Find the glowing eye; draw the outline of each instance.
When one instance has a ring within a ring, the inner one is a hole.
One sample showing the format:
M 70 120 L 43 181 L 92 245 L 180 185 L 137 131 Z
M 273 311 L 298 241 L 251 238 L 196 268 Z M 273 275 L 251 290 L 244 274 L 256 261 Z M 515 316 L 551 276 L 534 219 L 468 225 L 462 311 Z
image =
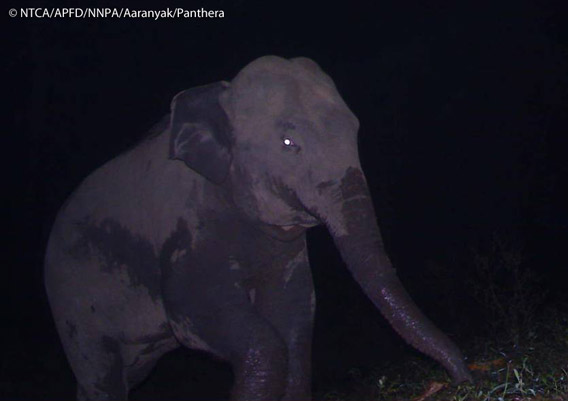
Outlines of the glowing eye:
M 292 139 L 288 138 L 283 138 L 283 144 L 286 146 L 295 146 L 295 144 Z

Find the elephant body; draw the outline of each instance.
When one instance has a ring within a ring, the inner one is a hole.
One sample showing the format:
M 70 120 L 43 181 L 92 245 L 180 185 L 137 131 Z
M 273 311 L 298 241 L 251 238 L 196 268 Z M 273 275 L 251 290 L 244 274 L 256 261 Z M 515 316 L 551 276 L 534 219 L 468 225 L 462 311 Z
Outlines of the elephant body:
M 185 91 L 174 97 L 171 115 L 149 137 L 129 151 L 112 160 L 87 177 L 62 208 L 54 224 L 46 252 L 45 281 L 52 311 L 64 348 L 77 379 L 79 399 L 127 399 L 129 389 L 144 379 L 162 354 L 181 345 L 207 351 L 231 362 L 235 376 L 232 394 L 233 400 L 310 400 L 311 340 L 315 298 L 306 247 L 305 231 L 316 224 L 326 224 L 358 283 L 406 341 L 440 361 L 457 382 L 470 378 L 460 353 L 453 343 L 422 316 L 402 288 L 384 252 L 357 153 L 356 136 L 358 122 L 338 94 L 330 78 L 310 59 L 284 60 L 270 55 L 247 65 L 232 82 L 222 82 Z

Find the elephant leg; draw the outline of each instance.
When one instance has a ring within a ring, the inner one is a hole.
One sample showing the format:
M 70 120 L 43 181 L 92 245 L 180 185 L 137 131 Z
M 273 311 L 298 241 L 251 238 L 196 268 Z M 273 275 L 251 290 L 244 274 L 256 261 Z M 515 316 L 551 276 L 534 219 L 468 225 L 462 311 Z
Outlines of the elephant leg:
M 77 389 L 77 399 L 83 401 L 90 400 L 127 400 L 128 396 L 128 388 L 126 382 L 119 342 L 109 337 L 104 336 L 96 338 L 86 338 L 82 340 L 78 333 L 77 341 L 71 344 L 67 344 L 67 354 L 73 371 L 77 379 L 78 384 Z M 78 343 L 88 343 L 89 347 L 83 347 L 79 350 Z
M 285 266 L 282 275 L 275 275 L 270 278 L 270 282 L 264 284 L 256 290 L 255 305 L 260 312 L 274 326 L 286 343 L 288 352 L 288 374 L 285 394 L 282 400 L 289 400 L 302 401 L 311 399 L 311 352 L 313 320 L 315 309 L 315 296 L 311 272 L 305 246 L 302 252 L 291 260 L 283 262 L 277 260 L 278 264 Z
M 51 298 L 51 306 L 57 311 L 55 323 L 60 336 L 65 353 L 77 381 L 77 400 L 127 400 L 128 391 L 123 366 L 123 358 L 121 346 L 118 340 L 109 333 L 102 331 L 98 321 L 93 319 L 86 319 L 85 316 L 90 317 L 89 307 L 84 305 L 79 296 L 75 296 L 72 302 L 66 302 L 71 297 Z
M 231 346 L 233 355 L 232 360 L 234 368 L 235 380 L 232 395 L 232 400 L 280 400 L 285 392 L 288 358 L 286 344 L 273 327 L 256 313 L 247 317 L 250 312 L 243 311 L 235 316 L 243 319 L 249 327 L 243 335 L 248 337 L 248 341 L 242 339 L 234 338 Z
M 286 343 L 271 323 L 256 310 L 250 301 L 248 292 L 240 279 L 240 270 L 228 264 L 209 263 L 206 274 L 200 269 L 173 269 L 166 274 L 164 284 L 165 304 L 171 327 L 177 339 L 185 346 L 208 350 L 230 362 L 233 368 L 235 378 L 232 391 L 232 400 L 280 400 L 285 392 L 288 363 Z
M 127 400 L 129 390 L 141 383 L 147 376 L 163 354 L 178 347 L 179 343 L 172 337 L 165 338 L 159 341 L 146 344 L 125 344 L 108 336 L 92 337 L 81 339 L 78 335 L 76 344 L 70 344 L 68 355 L 74 372 L 78 381 L 77 400 Z M 90 344 L 88 348 L 81 348 L 80 353 L 76 351 L 78 342 Z
M 248 401 L 261 400 L 280 400 L 285 392 L 288 363 L 286 344 L 272 325 L 249 305 L 236 305 L 232 304 L 215 311 L 210 310 L 198 316 L 189 317 L 182 317 L 178 315 L 172 319 L 172 326 L 176 335 L 181 342 L 189 346 L 194 345 L 198 337 L 214 353 L 229 361 L 232 365 L 235 379 L 233 386 L 231 400 L 244 400 Z

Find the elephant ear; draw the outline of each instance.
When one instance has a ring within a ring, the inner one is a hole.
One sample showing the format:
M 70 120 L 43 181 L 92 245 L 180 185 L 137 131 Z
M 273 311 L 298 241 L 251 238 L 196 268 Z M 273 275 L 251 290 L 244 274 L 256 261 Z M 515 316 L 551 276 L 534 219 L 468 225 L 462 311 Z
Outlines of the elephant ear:
M 219 97 L 227 88 L 229 84 L 225 82 L 217 83 L 190 89 L 181 92 L 174 97 L 171 104 L 170 139 L 170 159 L 177 159 L 182 160 L 192 169 L 212 182 L 219 184 L 225 180 L 228 173 L 232 157 L 230 149 L 231 137 L 231 127 L 228 117 L 219 103 Z

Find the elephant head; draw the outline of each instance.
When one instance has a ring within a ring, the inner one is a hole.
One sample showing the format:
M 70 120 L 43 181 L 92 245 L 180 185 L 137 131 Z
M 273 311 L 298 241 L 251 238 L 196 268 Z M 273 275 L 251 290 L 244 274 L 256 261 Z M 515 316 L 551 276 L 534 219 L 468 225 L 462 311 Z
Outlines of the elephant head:
M 396 330 L 407 342 L 441 363 L 448 370 L 455 382 L 470 380 L 470 375 L 458 348 L 420 312 L 401 284 L 384 249 L 367 183 L 359 162 L 357 144 L 358 120 L 341 98 L 332 80 L 312 61 L 306 58 L 284 59 L 268 55 L 254 61 L 244 68 L 230 83 L 224 82 L 185 91 L 177 95 L 172 103 L 170 157 L 183 160 L 190 168 L 203 175 L 215 185 L 227 188 L 236 208 L 249 220 L 271 235 L 284 241 L 297 236 L 308 227 L 324 224 L 331 234 L 346 264 L 364 291 Z

